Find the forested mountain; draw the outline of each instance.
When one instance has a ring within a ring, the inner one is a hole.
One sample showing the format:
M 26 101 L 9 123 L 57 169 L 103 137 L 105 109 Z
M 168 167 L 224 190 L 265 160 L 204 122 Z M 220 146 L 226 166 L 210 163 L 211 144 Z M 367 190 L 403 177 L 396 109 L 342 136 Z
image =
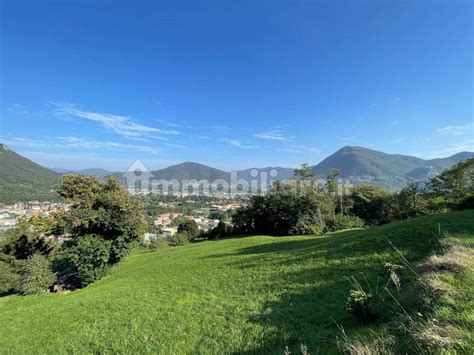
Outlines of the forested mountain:
M 462 152 L 449 157 L 429 160 L 425 160 L 417 157 L 395 154 L 388 154 L 367 148 L 347 146 L 339 150 L 311 168 L 320 178 L 324 178 L 327 169 L 335 168 L 340 170 L 343 177 L 348 179 L 355 183 L 365 181 L 374 183 L 381 186 L 393 189 L 403 188 L 407 182 L 415 180 L 425 180 L 435 175 L 457 163 L 474 155 L 472 152 Z M 6 204 L 28 200 L 48 200 L 54 198 L 54 192 L 51 191 L 61 174 L 41 166 L 17 154 L 4 145 L 0 143 L 0 202 Z M 179 181 L 192 179 L 214 181 L 220 179 L 230 181 L 230 173 L 225 171 L 194 162 L 185 162 L 152 172 L 154 179 L 175 179 Z M 293 168 L 267 167 L 265 168 L 254 168 L 238 171 L 238 178 L 249 180 L 256 178 L 251 175 L 252 169 L 258 169 L 258 179 L 263 171 L 267 174 L 268 179 L 281 180 L 293 178 Z M 101 177 L 111 174 L 123 181 L 121 172 L 113 173 L 107 170 L 98 168 L 76 171 L 66 171 L 62 173 L 79 173 Z M 270 170 L 276 170 L 276 176 L 270 176 Z
M 328 157 L 311 168 L 314 172 L 323 178 L 327 169 L 336 168 L 340 170 L 343 177 L 356 181 L 371 181 L 379 185 L 390 188 L 398 188 L 403 187 L 406 183 L 412 179 L 424 180 L 465 159 L 474 156 L 473 152 L 462 152 L 446 158 L 426 160 L 412 156 L 401 155 L 397 154 L 389 154 L 367 148 L 359 147 L 346 146 Z
M 187 179 L 206 180 L 213 181 L 219 179 L 223 179 L 227 181 L 230 179 L 230 174 L 227 172 L 201 164 L 193 162 L 185 162 L 180 164 L 174 165 L 160 170 L 152 171 L 152 173 L 155 179 L 175 179 L 179 181 Z
M 21 201 L 38 200 L 49 200 L 54 199 L 55 195 L 52 191 L 60 175 L 53 171 L 43 167 L 23 157 L 11 150 L 5 144 L 0 144 L 0 203 L 9 204 Z

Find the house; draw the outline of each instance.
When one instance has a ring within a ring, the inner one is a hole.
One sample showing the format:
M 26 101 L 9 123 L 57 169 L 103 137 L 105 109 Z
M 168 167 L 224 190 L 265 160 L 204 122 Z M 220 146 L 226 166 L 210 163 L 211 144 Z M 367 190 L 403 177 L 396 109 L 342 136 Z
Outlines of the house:
M 163 236 L 168 237 L 174 236 L 177 232 L 177 228 L 175 227 L 166 227 L 168 228 L 163 228 L 161 231 Z

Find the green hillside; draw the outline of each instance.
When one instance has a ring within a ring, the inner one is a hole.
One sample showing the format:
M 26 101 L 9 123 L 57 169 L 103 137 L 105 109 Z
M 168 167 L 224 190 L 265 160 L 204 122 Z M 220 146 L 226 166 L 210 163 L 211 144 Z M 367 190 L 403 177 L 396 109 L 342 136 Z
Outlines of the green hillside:
M 54 198 L 54 193 L 51 192 L 60 175 L 29 160 L 21 156 L 9 149 L 6 145 L 0 144 L 0 203 L 9 204 L 21 201 L 38 200 L 42 201 L 46 200 L 50 200 Z
M 259 236 L 210 241 L 152 252 L 136 252 L 111 271 L 107 277 L 84 289 L 71 293 L 21 297 L 9 296 L 0 299 L 0 353 L 17 353 L 116 352 L 125 350 L 129 352 L 190 353 L 282 353 L 287 344 L 294 354 L 303 342 L 312 353 L 337 350 L 336 337 L 341 335 L 341 326 L 349 337 L 356 332 L 374 337 L 386 334 L 385 326 L 396 316 L 389 312 L 383 324 L 364 326 L 356 322 L 345 310 L 345 303 L 351 284 L 346 277 L 353 276 L 375 289 L 383 262 L 400 263 L 400 258 L 389 241 L 412 263 L 419 263 L 440 249 L 438 226 L 449 233 L 451 240 L 474 245 L 474 211 L 429 216 L 367 230 L 346 231 L 323 236 L 295 237 L 277 237 Z M 466 339 L 462 346 L 468 350 L 474 340 L 466 329 L 473 325 L 473 278 L 471 273 L 448 277 L 454 288 L 463 289 L 464 293 L 434 313 L 438 319 L 454 318 Z
M 383 152 L 362 147 L 351 146 L 347 146 L 330 155 L 311 169 L 319 175 L 324 177 L 327 169 L 338 168 L 341 172 L 343 177 L 350 178 L 364 178 L 369 176 L 373 178 L 376 184 L 388 188 L 402 188 L 412 179 L 427 179 L 439 173 L 457 163 L 470 157 L 474 156 L 474 152 L 462 152 L 449 157 L 439 159 L 425 160 L 416 157 L 397 154 L 388 154 Z

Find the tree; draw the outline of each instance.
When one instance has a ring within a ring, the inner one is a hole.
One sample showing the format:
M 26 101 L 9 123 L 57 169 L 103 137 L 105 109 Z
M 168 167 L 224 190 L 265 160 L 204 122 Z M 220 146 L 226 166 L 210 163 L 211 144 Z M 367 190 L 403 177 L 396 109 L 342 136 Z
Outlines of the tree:
M 300 179 L 301 180 L 307 181 L 310 180 L 314 180 L 316 176 L 316 174 L 315 172 L 311 170 L 310 166 L 306 163 L 303 163 L 300 168 L 294 169 L 294 175 Z
M 197 223 L 193 220 L 185 220 L 181 222 L 180 222 L 177 229 L 178 233 L 182 233 L 187 234 L 189 240 L 192 240 L 198 237 L 199 237 L 200 233 L 199 227 Z
M 335 206 L 333 198 L 327 194 L 317 193 L 310 189 L 301 190 L 304 194 L 294 190 L 292 185 L 280 183 L 273 188 L 270 193 L 264 196 L 252 196 L 246 208 L 241 208 L 233 217 L 233 221 L 236 233 L 253 233 L 275 235 L 302 234 L 312 234 L 316 230 L 323 231 L 325 227 L 324 217 L 334 213 Z
M 21 234 L 20 236 L 16 237 L 8 243 L 3 246 L 3 252 L 10 255 L 14 256 L 16 259 L 21 260 L 27 259 L 35 254 L 40 254 L 47 257 L 52 253 L 57 244 L 52 241 L 48 240 L 44 237 L 31 237 L 25 234 Z
M 441 196 L 444 200 L 446 205 L 452 208 L 468 197 L 474 195 L 474 158 L 469 158 L 444 171 L 439 175 L 431 179 L 427 185 L 427 189 L 432 195 Z
M 50 262 L 44 255 L 36 254 L 24 261 L 24 262 L 20 269 L 20 277 L 21 277 L 18 288 L 19 292 L 25 295 L 30 294 L 35 294 L 47 291 L 50 286 L 52 286 L 56 279 L 55 275 L 52 271 Z
M 391 193 L 384 189 L 376 186 L 363 184 L 352 189 L 349 196 L 352 206 L 349 211 L 352 214 L 364 220 L 368 225 L 377 225 L 387 223 L 390 221 L 390 202 L 393 197 Z
M 69 248 L 66 252 L 67 259 L 71 261 L 74 266 L 83 287 L 93 282 L 102 276 L 109 261 L 111 241 L 104 240 L 100 235 L 88 235 L 82 236 L 76 240 L 73 246 Z
M 69 175 L 63 177 L 58 193 L 65 200 L 73 204 L 63 218 L 67 221 L 67 229 L 74 240 L 86 235 L 96 235 L 106 241 L 110 241 L 109 256 L 109 263 L 115 263 L 128 253 L 142 239 L 147 226 L 139 201 L 131 199 L 126 191 L 122 189 L 116 179 L 109 176 L 104 184 L 95 177 L 87 177 L 83 175 Z

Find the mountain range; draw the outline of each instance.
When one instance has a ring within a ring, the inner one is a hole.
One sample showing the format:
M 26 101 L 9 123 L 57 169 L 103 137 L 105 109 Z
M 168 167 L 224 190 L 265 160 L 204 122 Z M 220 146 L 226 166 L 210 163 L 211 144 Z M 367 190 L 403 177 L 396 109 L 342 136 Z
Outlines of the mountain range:
M 354 183 L 369 182 L 391 189 L 400 189 L 410 181 L 427 179 L 463 160 L 474 156 L 474 152 L 463 152 L 444 158 L 426 160 L 412 156 L 385 153 L 367 148 L 346 146 L 324 159 L 318 164 L 310 167 L 319 177 L 324 178 L 327 169 L 335 168 L 340 170 L 342 177 Z M 20 201 L 31 200 L 44 200 L 54 198 L 54 187 L 61 174 L 78 173 L 97 176 L 101 178 L 107 175 L 112 175 L 121 179 L 122 173 L 95 168 L 73 171 L 62 169 L 49 169 L 41 166 L 14 152 L 5 145 L 0 144 L 0 202 L 8 204 Z M 192 179 L 214 181 L 218 179 L 230 181 L 230 172 L 225 171 L 194 162 L 185 162 L 152 172 L 154 179 L 166 179 L 187 180 Z M 237 178 L 248 180 L 255 178 L 255 169 L 260 173 L 270 174 L 276 172 L 276 176 L 271 176 L 272 179 L 279 180 L 289 179 L 293 177 L 294 168 L 270 167 L 265 168 L 253 168 L 237 171 Z

